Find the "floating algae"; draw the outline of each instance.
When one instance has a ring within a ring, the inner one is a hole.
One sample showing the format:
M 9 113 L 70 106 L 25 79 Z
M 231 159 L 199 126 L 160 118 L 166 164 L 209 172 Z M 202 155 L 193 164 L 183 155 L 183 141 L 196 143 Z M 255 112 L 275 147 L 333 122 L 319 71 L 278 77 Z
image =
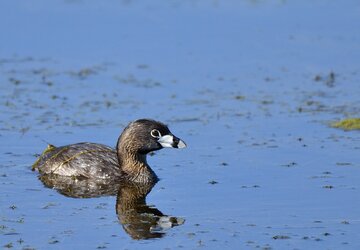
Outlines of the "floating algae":
M 360 130 L 360 118 L 347 118 L 349 119 L 340 120 L 342 121 L 332 123 L 331 126 L 336 128 L 340 128 L 346 130 Z

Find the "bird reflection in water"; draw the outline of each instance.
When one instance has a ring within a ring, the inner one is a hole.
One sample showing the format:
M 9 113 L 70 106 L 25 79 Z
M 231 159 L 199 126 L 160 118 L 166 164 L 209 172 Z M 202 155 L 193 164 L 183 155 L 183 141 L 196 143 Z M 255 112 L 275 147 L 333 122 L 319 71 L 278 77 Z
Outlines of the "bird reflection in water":
M 105 180 L 97 180 L 95 183 L 94 180 L 68 177 L 55 175 L 42 175 L 38 178 L 43 182 L 46 187 L 55 189 L 64 196 L 75 198 L 93 198 L 102 196 L 117 195 L 116 206 L 116 210 L 117 216 L 125 231 L 134 239 L 138 240 L 143 239 L 160 238 L 164 236 L 167 229 L 183 224 L 185 220 L 181 218 L 165 215 L 155 207 L 146 204 L 146 197 L 151 191 L 155 183 L 144 184 L 125 182 L 116 183 Z

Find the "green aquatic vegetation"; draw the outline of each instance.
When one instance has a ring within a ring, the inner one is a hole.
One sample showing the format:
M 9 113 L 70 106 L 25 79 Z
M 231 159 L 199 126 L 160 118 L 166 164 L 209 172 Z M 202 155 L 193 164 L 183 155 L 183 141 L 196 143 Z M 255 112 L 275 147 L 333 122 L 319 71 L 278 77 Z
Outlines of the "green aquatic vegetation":
M 37 167 L 42 156 L 48 153 L 49 152 L 53 151 L 56 147 L 54 145 L 48 144 L 46 148 L 41 154 L 32 166 L 32 170 L 35 170 Z
M 360 118 L 349 118 L 336 122 L 332 123 L 331 126 L 336 128 L 340 128 L 346 130 L 360 130 Z
M 273 235 L 273 239 L 277 240 L 278 239 L 288 239 L 292 238 L 286 235 L 275 235 L 274 237 Z
M 13 243 L 11 242 L 3 246 L 5 248 L 12 248 L 13 247 Z

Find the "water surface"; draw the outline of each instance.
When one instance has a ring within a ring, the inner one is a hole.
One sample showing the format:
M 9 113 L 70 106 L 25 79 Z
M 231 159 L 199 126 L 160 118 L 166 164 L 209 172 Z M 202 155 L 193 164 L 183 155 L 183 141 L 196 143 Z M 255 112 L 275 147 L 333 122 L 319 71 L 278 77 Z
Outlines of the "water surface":
M 358 117 L 360 112 L 360 35 L 358 29 L 360 5 L 355 1 L 144 1 L 41 1 L 0 1 L 0 24 L 0 148 L 0 245 L 5 248 L 22 249 L 139 249 L 253 248 L 268 249 L 358 249 L 360 245 L 359 156 L 360 140 L 359 131 L 346 132 L 329 127 L 330 122 L 347 117 Z M 43 185 L 31 166 L 48 142 L 58 146 L 87 140 L 114 146 L 118 136 L 128 122 L 145 116 L 166 122 L 172 131 L 188 143 L 187 150 L 163 150 L 148 158 L 149 163 L 161 179 L 146 197 L 146 206 L 167 215 L 183 219 L 183 224 L 162 230 L 162 237 L 153 239 L 135 239 L 123 226 L 117 214 L 117 195 L 94 198 L 71 198 Z

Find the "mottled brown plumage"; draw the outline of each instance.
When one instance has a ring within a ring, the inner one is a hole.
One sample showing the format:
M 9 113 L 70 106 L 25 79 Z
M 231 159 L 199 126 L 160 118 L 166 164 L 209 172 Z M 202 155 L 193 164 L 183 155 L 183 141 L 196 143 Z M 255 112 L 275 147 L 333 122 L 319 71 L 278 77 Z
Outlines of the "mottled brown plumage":
M 147 163 L 146 158 L 147 153 L 166 147 L 180 148 L 185 147 L 185 143 L 171 133 L 167 126 L 160 122 L 146 119 L 142 119 L 133 122 L 128 125 L 120 136 L 115 150 L 105 145 L 93 143 L 80 143 L 59 147 L 52 146 L 47 148 L 34 164 L 32 169 L 38 169 L 42 175 L 55 175 L 89 179 L 124 180 L 141 183 L 154 183 L 158 180 L 156 175 Z

